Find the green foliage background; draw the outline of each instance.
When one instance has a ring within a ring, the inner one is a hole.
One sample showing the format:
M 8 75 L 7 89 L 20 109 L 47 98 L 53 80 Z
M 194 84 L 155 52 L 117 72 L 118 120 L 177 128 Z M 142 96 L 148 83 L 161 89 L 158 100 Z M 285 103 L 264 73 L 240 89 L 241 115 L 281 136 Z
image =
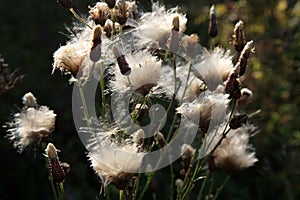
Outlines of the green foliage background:
M 244 21 L 247 40 L 254 40 L 257 52 L 251 56 L 243 85 L 254 91 L 254 99 L 247 111 L 251 112 L 261 109 L 261 113 L 251 119 L 261 130 L 253 139 L 259 161 L 255 166 L 232 177 L 226 186 L 220 199 L 300 199 L 300 131 L 299 127 L 300 119 L 300 86 L 299 82 L 300 68 L 300 2 L 291 0 L 276 0 L 272 1 L 262 0 L 217 1 L 165 0 L 166 7 L 180 6 L 182 10 L 187 13 L 188 21 L 187 34 L 198 33 L 200 38 L 200 44 L 206 47 L 210 46 L 207 33 L 209 8 L 212 4 L 216 5 L 219 29 L 219 34 L 213 43 L 232 49 L 229 43 L 234 25 L 240 18 Z M 26 76 L 15 88 L 0 97 L 0 124 L 3 125 L 9 118 L 10 113 L 21 106 L 21 97 L 30 90 L 37 97 L 40 104 L 47 105 L 58 114 L 57 118 L 56 129 L 50 140 L 61 150 L 60 159 L 71 163 L 71 171 L 66 181 L 66 192 L 69 199 L 95 199 L 100 189 L 100 185 L 85 156 L 86 152 L 76 133 L 72 118 L 71 98 L 72 86 L 68 84 L 68 76 L 61 76 L 59 72 L 51 75 L 52 54 L 59 46 L 64 44 L 68 38 L 59 32 L 67 33 L 65 25 L 70 26 L 75 20 L 68 11 L 60 8 L 55 0 L 49 1 L 25 0 L 21 1 L 13 0 L 8 1 L 0 0 L 0 52 L 11 68 L 19 68 Z M 1 161 L 0 172 L 1 180 L 0 199 L 52 199 L 52 195 L 45 164 L 45 159 L 40 153 L 42 149 L 31 147 L 21 154 L 16 153 L 11 144 L 4 138 L 5 130 L 0 128 L 0 157 Z M 77 1 L 73 5 L 79 13 L 87 14 L 87 5 L 93 5 L 96 1 Z M 157 193 L 164 192 L 164 185 L 168 184 L 165 179 L 158 176 L 156 180 L 156 187 L 161 188 Z M 141 6 L 144 10 L 149 9 L 150 1 L 146 0 L 141 0 Z

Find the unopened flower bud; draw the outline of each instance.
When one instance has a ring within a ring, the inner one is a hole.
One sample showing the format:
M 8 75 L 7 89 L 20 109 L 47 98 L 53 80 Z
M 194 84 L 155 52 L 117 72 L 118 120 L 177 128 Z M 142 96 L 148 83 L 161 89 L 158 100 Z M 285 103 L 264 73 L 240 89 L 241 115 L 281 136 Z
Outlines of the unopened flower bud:
M 241 114 L 239 115 L 234 115 L 231 119 L 229 125 L 229 126 L 231 129 L 235 129 L 239 128 L 244 124 L 246 124 L 249 120 L 248 116 L 245 114 Z
M 155 137 L 156 144 L 161 148 L 163 148 L 166 144 L 166 142 L 164 136 L 161 132 L 157 132 L 154 137 Z
M 131 69 L 128 64 L 126 60 L 124 55 L 121 54 L 118 48 L 119 47 L 114 46 L 112 50 L 113 50 L 113 53 L 117 60 L 117 61 L 121 74 L 127 76 L 131 73 Z
M 229 77 L 227 81 L 226 80 L 225 89 L 225 93 L 229 94 L 229 99 L 233 98 L 235 99 L 239 99 L 241 97 L 240 84 L 238 80 L 237 75 L 234 73 L 232 73 Z
M 62 7 L 66 9 L 68 9 L 72 8 L 73 4 L 73 1 L 71 0 L 57 0 L 57 3 Z
M 240 20 L 235 26 L 234 30 L 234 34 L 232 36 L 233 42 L 234 48 L 235 46 L 236 51 L 241 52 L 243 49 L 246 43 L 245 35 L 244 30 L 244 25 L 242 20 Z
M 140 129 L 136 131 L 133 135 L 133 139 L 134 141 L 137 145 L 138 146 L 142 146 L 144 142 L 145 135 L 143 129 Z
M 218 33 L 217 20 L 215 7 L 213 4 L 210 9 L 210 15 L 209 26 L 208 30 L 209 36 L 213 38 L 217 36 Z
M 103 0 L 103 2 L 105 2 L 111 10 L 112 9 L 114 8 L 116 4 L 116 0 Z
M 49 143 L 46 148 L 45 151 L 48 158 L 49 163 L 49 167 L 50 173 L 53 178 L 53 181 L 59 183 L 63 182 L 65 179 L 66 178 L 66 174 L 63 168 L 63 166 L 60 162 L 58 157 L 57 152 L 58 151 L 55 146 L 51 143 Z
M 247 63 L 251 52 L 254 52 L 254 45 L 252 40 L 248 42 L 247 42 L 239 58 L 239 60 L 235 67 L 234 72 L 240 76 L 244 75 L 246 70 Z

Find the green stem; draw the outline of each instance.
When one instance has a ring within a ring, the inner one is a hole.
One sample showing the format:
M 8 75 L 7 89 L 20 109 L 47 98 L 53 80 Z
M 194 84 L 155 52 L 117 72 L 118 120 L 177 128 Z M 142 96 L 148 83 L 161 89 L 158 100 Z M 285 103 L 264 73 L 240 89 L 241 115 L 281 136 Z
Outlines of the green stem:
M 229 179 L 230 177 L 230 175 L 227 175 L 221 186 L 218 188 L 216 194 L 214 196 L 213 200 L 216 200 L 217 199 L 219 195 L 222 191 L 225 185 Z
M 210 173 L 210 172 L 208 169 L 207 172 L 205 180 L 202 182 L 200 190 L 197 197 L 197 200 L 201 200 L 201 199 L 205 186 Z
M 49 174 L 49 179 L 51 186 L 51 187 L 54 197 L 55 200 L 59 200 L 57 192 L 55 188 L 55 187 L 52 176 L 50 175 Z
M 101 95 L 102 102 L 101 103 L 102 117 L 105 118 L 106 114 L 106 101 L 104 93 L 105 87 L 104 71 L 104 67 L 102 62 L 102 68 L 101 79 L 100 83 Z
M 91 124 L 89 116 L 86 102 L 83 89 L 81 85 L 80 84 L 79 82 L 79 88 L 80 96 L 82 101 L 83 111 L 84 117 L 86 120 L 89 126 Z
M 69 9 L 75 18 L 76 18 L 81 22 L 91 29 L 93 29 L 84 19 L 79 16 L 73 8 L 71 8 Z
M 142 191 L 139 199 L 142 200 L 144 195 L 146 192 L 150 183 L 151 183 L 153 176 L 154 173 L 150 172 L 149 171 L 146 184 L 143 189 Z

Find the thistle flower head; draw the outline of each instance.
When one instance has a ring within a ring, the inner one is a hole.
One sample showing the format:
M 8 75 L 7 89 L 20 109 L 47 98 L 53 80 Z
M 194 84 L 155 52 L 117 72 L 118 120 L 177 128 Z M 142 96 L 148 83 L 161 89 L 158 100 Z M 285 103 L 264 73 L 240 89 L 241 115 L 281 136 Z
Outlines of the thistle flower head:
M 61 47 L 53 54 L 54 60 L 52 74 L 57 69 L 59 69 L 67 74 L 70 73 L 75 77 L 76 77 L 77 73 L 78 72 L 85 57 L 87 55 L 86 46 L 85 47 L 81 46 L 84 44 L 80 43 L 70 43 L 66 45 Z
M 88 154 L 89 159 L 91 162 L 91 166 L 101 179 L 101 180 L 105 188 L 109 183 L 113 184 L 120 189 L 124 189 L 127 183 L 133 175 L 132 173 L 136 172 L 141 167 L 144 154 L 143 152 L 138 153 L 139 150 L 138 147 L 133 144 L 119 144 L 115 141 L 109 138 L 103 138 L 99 147 L 98 150 L 92 151 Z
M 160 78 L 161 68 L 161 64 L 156 58 L 151 55 L 146 51 L 140 51 L 133 54 L 126 55 L 126 59 L 131 69 L 131 73 L 127 76 L 124 76 L 119 70 L 115 70 L 115 79 L 112 83 L 112 87 L 118 91 L 125 91 L 130 89 L 139 93 L 143 95 L 147 95 L 154 86 L 156 85 Z
M 222 84 L 227 78 L 231 71 L 233 70 L 232 57 L 230 54 L 230 51 L 226 51 L 220 47 L 216 47 L 212 52 L 204 52 L 202 56 L 202 58 L 200 62 L 193 65 L 193 71 L 195 75 L 195 76 L 204 81 L 207 85 L 208 89 L 212 91 L 216 89 L 218 85 Z
M 101 2 L 97 2 L 95 6 L 93 7 L 89 7 L 90 11 L 89 11 L 91 19 L 95 22 L 96 25 L 99 24 L 102 26 L 104 26 L 106 21 L 108 18 L 110 14 L 110 10 L 107 3 Z
M 186 102 L 176 109 L 178 113 L 180 113 L 190 120 L 196 124 L 198 124 L 202 131 L 207 132 L 209 127 L 209 126 L 214 127 L 218 124 L 222 123 L 225 116 L 228 105 L 228 100 L 226 95 L 219 93 L 214 93 L 210 92 L 212 93 L 204 94 L 201 96 L 196 100 L 190 103 L 191 102 Z
M 24 149 L 26 147 L 33 142 L 49 136 L 50 133 L 54 130 L 55 120 L 56 114 L 46 106 L 38 106 L 35 101 L 35 97 L 30 93 L 28 93 L 23 97 L 24 107 L 20 113 L 16 113 L 12 116 L 14 117 L 13 121 L 6 124 L 6 127 L 8 127 L 8 133 L 7 138 L 13 142 L 14 147 L 18 149 L 19 152 L 22 152 Z M 32 104 L 35 107 L 31 107 Z
M 152 10 L 152 12 L 149 12 L 142 15 L 139 24 L 138 28 L 146 37 L 151 39 L 151 40 L 159 43 L 159 44 L 162 48 L 166 48 L 167 41 L 173 28 L 177 28 L 175 29 L 179 31 L 179 33 L 183 33 L 185 31 L 186 27 L 187 19 L 185 15 L 179 13 L 177 7 L 169 10 L 168 11 L 164 8 L 166 7 L 161 6 L 160 7 L 158 3 L 153 3 Z
M 213 158 L 216 165 L 221 167 L 225 169 L 229 173 L 235 173 L 244 169 L 252 166 L 252 165 L 259 160 L 255 157 L 255 153 L 252 147 L 249 143 L 249 139 L 250 135 L 254 128 L 250 125 L 246 125 L 234 130 L 232 130 L 229 132 L 224 140 L 221 144 L 216 150 L 213 154 Z

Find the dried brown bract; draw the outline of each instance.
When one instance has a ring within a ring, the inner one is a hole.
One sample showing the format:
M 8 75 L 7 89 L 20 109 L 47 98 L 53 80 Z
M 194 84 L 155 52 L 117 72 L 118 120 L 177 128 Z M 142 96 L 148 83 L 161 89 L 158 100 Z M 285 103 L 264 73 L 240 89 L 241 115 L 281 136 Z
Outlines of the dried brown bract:
M 15 87 L 16 84 L 24 78 L 24 75 L 17 75 L 19 70 L 20 69 L 17 69 L 13 70 L 8 67 L 8 64 L 5 63 L 3 58 L 2 58 L 0 54 L 0 96 L 7 91 Z

